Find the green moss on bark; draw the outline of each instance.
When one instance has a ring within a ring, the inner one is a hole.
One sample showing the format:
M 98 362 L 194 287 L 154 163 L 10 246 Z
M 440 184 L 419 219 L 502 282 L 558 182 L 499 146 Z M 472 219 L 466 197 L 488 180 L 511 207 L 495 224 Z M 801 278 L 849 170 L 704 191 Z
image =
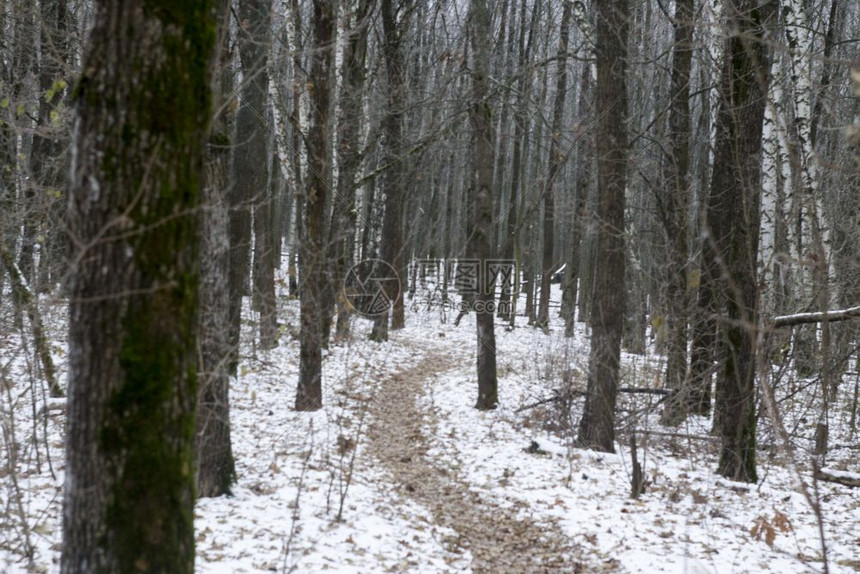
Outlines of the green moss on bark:
M 194 561 L 193 527 L 195 406 L 197 396 L 196 349 L 198 207 L 201 198 L 203 157 L 211 111 L 211 63 L 217 36 L 215 2 L 204 0 L 185 2 L 152 1 L 122 2 L 116 0 L 100 4 L 85 76 L 76 88 L 83 128 L 81 156 L 86 185 L 76 191 L 77 225 L 87 233 L 104 225 L 109 231 L 101 260 L 83 261 L 81 273 L 102 274 L 110 298 L 103 333 L 92 333 L 87 348 L 105 347 L 119 366 L 119 376 L 94 374 L 88 385 L 107 389 L 105 409 L 96 416 L 98 455 L 107 475 L 98 484 L 79 485 L 106 502 L 103 516 L 77 516 L 71 521 L 98 534 L 91 548 L 63 549 L 71 571 L 192 573 Z M 113 42 L 124 45 L 123 60 L 116 63 Z M 118 333 L 118 344 L 110 348 L 105 333 Z M 93 308 L 80 303 L 84 313 Z

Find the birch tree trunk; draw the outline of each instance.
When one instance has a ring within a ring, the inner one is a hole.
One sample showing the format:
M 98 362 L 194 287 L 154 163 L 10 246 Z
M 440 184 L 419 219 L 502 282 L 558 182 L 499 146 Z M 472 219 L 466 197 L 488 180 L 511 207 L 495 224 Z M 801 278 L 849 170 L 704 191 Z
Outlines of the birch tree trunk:
M 332 253 L 330 259 L 333 263 L 334 269 L 331 290 L 335 292 L 342 288 L 343 278 L 353 259 L 356 229 L 355 177 L 360 167 L 360 143 L 366 74 L 366 59 L 369 17 L 373 7 L 373 0 L 360 0 L 353 16 L 351 28 L 347 35 L 344 51 L 344 61 L 339 99 L 341 108 L 337 126 L 338 144 L 337 150 L 338 164 L 338 197 L 334 200 L 331 240 Z M 349 309 L 345 302 L 337 299 L 338 311 L 335 339 L 344 339 L 349 333 Z

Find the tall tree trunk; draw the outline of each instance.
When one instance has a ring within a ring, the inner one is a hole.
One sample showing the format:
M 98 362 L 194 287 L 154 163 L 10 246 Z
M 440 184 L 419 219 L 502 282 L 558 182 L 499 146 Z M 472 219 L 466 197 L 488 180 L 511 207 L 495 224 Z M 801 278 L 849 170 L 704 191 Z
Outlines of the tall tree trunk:
M 599 119 L 597 132 L 598 182 L 600 201 L 597 217 L 599 237 L 598 244 L 600 265 L 596 267 L 592 314 L 592 334 L 588 373 L 588 393 L 579 427 L 579 442 L 598 451 L 614 452 L 614 428 L 622 330 L 625 262 L 624 218 L 627 156 L 628 146 L 625 125 L 627 113 L 626 92 L 626 65 L 629 7 L 628 0 L 611 0 L 597 4 L 596 48 L 597 54 L 596 114 Z
M 275 274 L 278 232 L 275 223 L 277 198 L 279 192 L 281 169 L 273 133 L 266 140 L 267 151 L 265 157 L 269 158 L 269 162 L 260 162 L 267 167 L 268 181 L 259 193 L 260 199 L 254 204 L 254 296 L 257 301 L 257 310 L 260 315 L 260 348 L 266 350 L 278 347 L 278 317 L 275 293 Z M 274 126 L 274 115 L 270 113 L 268 125 Z
M 195 361 L 198 270 L 198 209 L 202 181 L 203 153 L 211 112 L 211 72 L 216 43 L 217 9 L 214 2 L 202 0 L 155 8 L 138 0 L 106 0 L 96 3 L 95 21 L 77 92 L 76 158 L 69 212 L 71 233 L 86 247 L 76 255 L 69 310 L 69 388 L 61 570 L 64 574 L 99 572 L 193 572 L 194 557 L 193 505 L 194 501 L 194 414 L 197 390 Z
M 541 286 L 537 324 L 548 332 L 549 324 L 549 306 L 552 272 L 555 264 L 553 251 L 555 235 L 555 197 L 554 188 L 555 182 L 566 158 L 561 148 L 561 136 L 567 85 L 567 60 L 568 42 L 571 14 L 571 3 L 564 2 L 560 30 L 560 37 L 557 55 L 557 68 L 556 91 L 553 114 L 553 123 L 549 153 L 549 166 L 544 197 L 544 211 Z
M 474 299 L 476 316 L 478 396 L 476 408 L 483 410 L 495 409 L 498 404 L 496 361 L 496 347 L 494 329 L 494 294 L 489 277 L 489 264 L 491 256 L 492 194 L 492 167 L 494 153 L 492 135 L 492 108 L 489 99 L 489 66 L 491 19 L 486 0 L 472 0 L 471 5 L 473 61 L 471 116 L 474 133 L 474 162 L 471 189 L 474 214 L 474 227 L 469 247 L 473 258 L 479 261 L 477 292 Z
M 198 497 L 217 497 L 229 492 L 235 477 L 235 468 L 230 431 L 229 388 L 231 347 L 225 325 L 229 321 L 230 303 L 229 277 L 230 257 L 228 199 L 230 144 L 229 134 L 230 128 L 228 103 L 232 98 L 232 68 L 230 64 L 229 0 L 220 0 L 218 81 L 214 99 L 216 115 L 209 138 L 202 195 L 203 203 L 200 232 L 200 264 L 198 330 L 198 403 L 196 417 L 196 483 Z
M 535 142 L 534 151 L 531 155 L 525 154 L 528 159 L 526 172 L 528 184 L 522 195 L 525 203 L 531 191 L 537 191 L 540 197 L 526 203 L 526 208 L 521 211 L 520 218 L 525 227 L 523 256 L 526 272 L 524 276 L 527 285 L 525 312 L 528 318 L 528 325 L 536 326 L 538 306 L 536 299 L 540 296 L 538 281 L 542 260 L 539 247 L 540 231 L 538 226 L 540 199 L 546 191 L 546 183 L 541 176 L 544 159 L 544 122 L 536 119 L 532 136 Z M 540 74 L 541 78 L 536 108 L 542 112 L 545 108 L 549 84 L 549 72 L 544 66 Z M 539 54 L 541 59 L 547 59 L 550 53 L 549 42 L 545 41 Z
M 385 63 L 386 77 L 387 108 L 382 123 L 384 138 L 384 155 L 389 167 L 382 176 L 382 189 L 384 193 L 385 209 L 381 235 L 381 259 L 393 268 L 400 281 L 386 281 L 386 295 L 392 303 L 391 314 L 391 329 L 399 329 L 405 327 L 404 307 L 402 283 L 407 280 L 402 226 L 404 186 L 404 165 L 402 136 L 406 86 L 404 76 L 402 37 L 403 31 L 398 29 L 392 0 L 381 0 L 381 12 L 383 35 L 382 50 Z M 371 338 L 376 341 L 383 341 L 388 339 L 388 313 L 382 313 L 375 318 Z M 405 23 L 400 21 L 400 26 L 405 27 Z
M 507 239 L 502 249 L 502 259 L 515 261 L 514 271 L 502 286 L 499 303 L 498 315 L 514 326 L 516 317 L 516 300 L 520 285 L 520 268 L 519 247 L 520 243 L 519 206 L 521 200 L 523 163 L 523 149 L 527 131 L 528 77 L 525 68 L 530 62 L 530 55 L 536 28 L 538 5 L 533 6 L 532 17 L 527 27 L 526 20 L 527 3 L 523 2 L 520 6 L 520 27 L 518 35 L 518 61 L 517 100 L 514 115 L 514 136 L 512 148 L 511 176 L 508 199 L 507 228 Z M 528 39 L 526 43 L 526 31 L 528 26 L 529 31 Z
M 314 3 L 312 27 L 313 38 L 309 77 L 310 122 L 307 139 L 308 173 L 305 198 L 306 230 L 301 259 L 300 310 L 300 368 L 295 407 L 301 411 L 316 410 L 322 406 L 322 318 L 320 294 L 324 291 L 325 273 L 325 206 L 329 183 L 325 180 L 328 143 L 326 137 L 330 103 L 330 72 L 334 61 L 332 44 L 335 22 L 334 5 L 332 0 L 320 0 Z
M 348 265 L 352 263 L 356 228 L 355 196 L 356 192 L 355 178 L 361 162 L 360 145 L 366 72 L 365 65 L 367 46 L 369 16 L 373 7 L 374 0 L 359 0 L 346 41 L 339 99 L 341 108 L 337 126 L 338 141 L 337 152 L 339 170 L 337 196 L 334 201 L 332 218 L 330 248 L 331 252 L 329 259 L 333 264 L 332 284 L 329 291 L 333 293 L 342 288 L 342 284 Z M 349 333 L 349 309 L 343 300 L 337 299 L 338 311 L 335 339 L 344 339 Z
M 43 0 L 40 4 L 41 9 L 39 87 L 42 95 L 39 99 L 39 111 L 37 127 L 34 133 L 30 161 L 31 175 L 37 188 L 32 196 L 39 202 L 34 207 L 39 210 L 38 221 L 42 236 L 38 279 L 36 283 L 39 290 L 49 290 L 52 283 L 62 276 L 66 242 L 62 221 L 67 187 L 67 157 L 59 140 L 63 133 L 60 112 L 67 84 L 65 68 L 69 61 L 68 9 L 65 0 Z
M 814 44 L 812 32 L 806 18 L 805 7 L 797 0 L 788 0 L 783 3 L 784 28 L 790 56 L 789 63 L 791 92 L 793 96 L 794 120 L 791 131 L 795 141 L 789 147 L 792 152 L 792 164 L 798 167 L 792 182 L 794 195 L 801 198 L 806 235 L 810 238 L 805 252 L 809 253 L 812 281 L 811 304 L 822 310 L 830 307 L 829 258 L 825 245 L 830 246 L 830 230 L 822 225 L 821 216 L 823 210 L 818 167 L 814 154 L 813 122 L 817 125 L 817 118 L 811 118 L 813 94 L 811 62 Z M 832 375 L 833 369 L 829 361 L 830 323 L 824 320 L 821 324 L 821 346 L 816 336 L 817 326 L 794 330 L 796 339 L 807 339 L 808 343 L 804 346 L 811 356 L 796 358 L 797 363 L 806 363 L 813 372 L 821 372 L 822 394 L 818 425 L 818 436 L 826 437 L 831 389 L 835 384 Z M 823 80 L 827 80 L 827 68 L 825 63 Z
M 263 157 L 269 160 L 260 162 L 266 169 L 267 180 L 257 195 L 259 199 L 255 202 L 253 223 L 254 229 L 253 294 L 259 316 L 259 342 L 261 350 L 269 350 L 277 346 L 278 330 L 275 287 L 276 245 L 279 235 L 276 226 L 276 205 L 279 192 L 280 178 L 280 168 L 274 134 L 269 132 L 265 138 L 266 152 Z M 274 126 L 274 115 L 269 109 L 267 125 Z
M 717 381 L 715 416 L 722 443 L 718 472 L 729 479 L 756 482 L 754 388 L 756 343 L 758 314 L 757 261 L 760 219 L 761 139 L 769 70 L 768 50 L 762 39 L 773 7 L 772 2 L 760 6 L 756 0 L 739 0 L 726 5 L 730 35 L 727 39 L 721 83 L 712 183 L 707 215 L 709 255 L 717 259 L 706 264 L 707 268 L 721 271 L 721 277 L 707 276 L 705 280 L 714 282 L 726 305 L 726 320 L 720 325 L 721 343 L 724 351 Z
M 568 258 L 566 262 L 564 295 L 567 305 L 563 314 L 565 322 L 565 338 L 574 336 L 575 317 L 578 305 L 577 296 L 581 299 L 585 297 L 586 292 L 585 287 L 579 288 L 577 284 L 585 279 L 581 270 L 583 258 L 585 229 L 587 224 L 587 207 L 591 185 L 592 138 L 583 132 L 591 115 L 591 95 L 593 83 L 590 64 L 583 65 L 578 106 L 579 118 L 579 129 L 576 136 L 579 140 L 576 145 L 577 158 L 575 198 L 573 220 L 571 226 Z
M 288 270 L 289 291 L 291 296 L 299 297 L 299 282 L 301 271 L 301 258 L 305 235 L 305 200 L 304 191 L 305 187 L 302 166 L 301 114 L 302 92 L 302 86 L 307 82 L 302 77 L 304 68 L 301 56 L 304 50 L 304 44 L 302 40 L 302 23 L 298 0 L 291 0 L 291 9 L 293 37 L 292 48 L 292 74 L 291 83 L 292 89 L 289 121 L 290 125 L 291 148 L 293 151 L 289 165 L 291 165 L 294 209 L 294 228 Z
M 580 172 L 580 181 L 585 178 L 586 185 L 578 187 L 584 194 L 582 199 L 581 240 L 577 270 L 579 277 L 579 294 L 577 298 L 577 317 L 579 322 L 590 322 L 594 275 L 596 232 L 594 215 L 597 209 L 597 198 L 598 186 L 591 184 L 593 169 L 595 141 L 593 137 L 582 137 L 579 159 L 581 169 L 584 165 L 585 173 Z M 573 18 L 583 38 L 590 62 L 587 66 L 589 70 L 582 72 L 589 88 L 581 88 L 588 99 L 589 110 L 593 110 L 594 100 L 594 80 L 596 76 L 596 47 L 591 25 L 585 6 L 582 2 L 573 2 Z M 590 129 L 591 124 L 587 122 L 586 129 Z M 590 113 L 585 117 L 597 117 Z M 584 113 L 581 107 L 580 114 Z
M 11 90 L 12 100 L 11 106 L 15 109 L 15 125 L 18 133 L 14 133 L 12 145 L 15 168 L 13 173 L 20 178 L 21 194 L 16 212 L 21 230 L 21 246 L 18 258 L 18 266 L 27 284 L 33 284 L 34 258 L 34 250 L 38 228 L 38 216 L 40 209 L 41 198 L 37 198 L 35 191 L 27 182 L 24 158 L 31 154 L 27 146 L 26 133 L 31 126 L 27 112 L 30 86 L 29 82 L 35 70 L 36 52 L 33 48 L 36 38 L 36 6 L 33 2 L 17 0 L 13 6 L 14 21 L 13 74 Z M 21 303 L 13 293 L 16 303 L 16 313 L 20 313 Z
M 712 110 L 717 103 L 711 94 L 712 90 L 701 91 L 700 113 L 696 138 L 698 158 L 696 169 L 697 197 L 695 217 L 691 220 L 694 251 L 701 254 L 699 269 L 690 273 L 690 281 L 696 292 L 693 303 L 691 336 L 690 369 L 687 387 L 690 399 L 689 406 L 690 413 L 706 416 L 711 412 L 712 383 L 716 350 L 716 316 L 718 304 L 712 281 L 705 279 L 716 274 L 709 266 L 714 260 L 711 243 L 705 240 L 702 230 L 706 228 L 707 204 L 710 193 L 712 168 L 710 154 L 713 127 Z M 718 64 L 722 57 L 721 42 L 706 36 L 706 51 L 699 59 L 700 85 L 705 86 L 715 83 L 713 76 L 719 74 Z
M 669 248 L 668 281 L 666 296 L 668 307 L 668 353 L 665 386 L 678 392 L 668 401 L 662 417 L 663 424 L 678 424 L 686 416 L 688 399 L 684 390 L 687 372 L 688 274 L 688 227 L 687 222 L 690 185 L 689 171 L 691 130 L 690 105 L 690 80 L 691 76 L 694 6 L 693 0 L 676 0 L 674 20 L 674 46 L 671 83 L 671 103 L 669 122 L 669 150 L 665 161 L 665 172 L 662 192 L 659 196 L 663 215 L 662 221 Z
M 578 309 L 582 320 L 582 302 L 591 291 L 585 288 L 585 275 L 582 271 L 586 253 L 585 244 L 588 221 L 588 208 L 592 178 L 592 154 L 593 138 L 585 133 L 591 114 L 594 81 L 591 76 L 591 66 L 585 64 L 582 68 L 582 80 L 579 87 L 579 128 L 576 136 L 579 140 L 576 144 L 576 195 L 570 239 L 570 249 L 565 270 L 565 286 L 564 293 L 567 303 L 564 314 L 564 337 L 573 337 L 576 314 Z
M 229 234 L 230 238 L 230 311 L 228 328 L 233 355 L 230 362 L 231 374 L 236 374 L 238 365 L 238 353 L 241 329 L 242 297 L 249 292 L 251 233 L 251 206 L 266 194 L 267 178 L 266 163 L 260 160 L 266 157 L 268 134 L 265 120 L 266 114 L 265 108 L 268 95 L 268 79 L 267 64 L 270 32 L 271 0 L 240 0 L 238 9 L 241 22 L 237 37 L 243 76 L 236 121 L 231 170 Z

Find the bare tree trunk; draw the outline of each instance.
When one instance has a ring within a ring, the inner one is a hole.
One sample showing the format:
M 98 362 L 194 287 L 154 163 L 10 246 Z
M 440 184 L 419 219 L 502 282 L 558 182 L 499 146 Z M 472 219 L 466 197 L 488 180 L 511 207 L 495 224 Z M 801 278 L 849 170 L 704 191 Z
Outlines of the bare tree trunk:
M 597 4 L 596 48 L 597 52 L 596 114 L 599 119 L 597 134 L 598 182 L 600 201 L 598 215 L 599 235 L 598 244 L 600 265 L 596 266 L 592 314 L 592 333 L 588 375 L 588 393 L 579 427 L 578 439 L 583 445 L 605 452 L 614 452 L 614 428 L 623 316 L 625 258 L 624 219 L 627 151 L 628 147 L 625 125 L 627 113 L 626 92 L 626 65 L 629 7 L 627 0 L 611 0 Z
M 407 282 L 402 224 L 404 187 L 402 128 L 405 99 L 405 88 L 402 39 L 403 30 L 398 30 L 392 0 L 381 0 L 381 11 L 383 34 L 382 51 L 384 56 L 386 75 L 387 108 L 382 123 L 385 145 L 384 154 L 389 167 L 382 176 L 382 189 L 385 195 L 385 211 L 381 235 L 381 259 L 392 267 L 400 280 L 386 282 L 387 298 L 394 303 L 391 310 L 391 329 L 402 329 L 405 324 L 402 282 Z M 371 339 L 377 341 L 388 340 L 388 312 L 375 317 Z M 400 26 L 405 26 L 405 22 L 400 22 Z
M 313 51 L 310 57 L 310 122 L 307 139 L 308 177 L 305 201 L 306 217 L 306 236 L 303 243 L 301 263 L 300 308 L 301 321 L 300 336 L 300 369 L 295 408 L 304 411 L 320 409 L 322 405 L 322 317 L 320 294 L 324 291 L 325 274 L 325 205 L 329 183 L 324 179 L 327 172 L 327 130 L 330 102 L 330 73 L 333 62 L 333 38 L 335 22 L 334 5 L 332 0 L 320 0 L 314 3 L 312 27 L 313 33 Z
M 474 133 L 474 159 L 472 187 L 472 202 L 474 206 L 474 227 L 469 247 L 475 259 L 479 261 L 477 293 L 474 300 L 476 313 L 478 396 L 476 407 L 480 410 L 496 409 L 498 402 L 496 359 L 496 347 L 494 329 L 494 294 L 489 279 L 488 264 L 491 257 L 492 193 L 492 169 L 494 150 L 492 135 L 492 109 L 489 99 L 489 63 L 491 24 L 490 14 L 485 0 L 472 0 L 471 4 L 473 60 L 472 95 L 472 107 L 471 116 Z
M 230 35 L 229 30 L 229 0 L 221 0 L 219 28 L 219 46 L 218 87 L 214 101 L 216 114 L 209 139 L 202 192 L 203 206 L 200 224 L 200 265 L 198 327 L 198 401 L 196 417 L 196 475 L 197 497 L 215 497 L 228 493 L 235 478 L 235 468 L 230 431 L 229 389 L 231 349 L 229 337 L 223 326 L 229 322 L 230 302 L 229 276 L 230 259 L 228 198 L 230 147 L 229 133 L 230 125 L 226 103 L 232 99 L 232 72 L 229 60 Z
M 754 387 L 758 312 L 757 259 L 760 221 L 761 139 L 769 69 L 768 49 L 761 40 L 772 9 L 772 2 L 760 7 L 755 0 L 740 0 L 726 5 L 730 34 L 727 40 L 720 90 L 721 98 L 717 124 L 713 175 L 707 215 L 708 239 L 713 245 L 712 255 L 718 258 L 707 265 L 722 272 L 716 286 L 720 290 L 727 309 L 726 320 L 720 327 L 724 355 L 717 380 L 716 427 L 723 440 L 718 472 L 729 479 L 756 482 L 755 396 Z
M 277 265 L 276 260 L 278 234 L 276 226 L 276 207 L 280 183 L 280 168 L 277 150 L 275 146 L 274 134 L 269 134 L 266 140 L 268 162 L 264 162 L 263 166 L 267 166 L 268 182 L 259 193 L 260 199 L 255 203 L 253 223 L 254 227 L 254 296 L 257 303 L 256 308 L 259 313 L 259 343 L 261 349 L 268 350 L 276 347 L 278 343 L 278 330 L 274 271 Z M 268 126 L 274 126 L 274 115 L 269 113 Z
M 352 23 L 346 39 L 340 96 L 341 114 L 338 118 L 338 196 L 334 201 L 332 218 L 330 247 L 332 251 L 329 259 L 333 262 L 334 269 L 330 292 L 335 293 L 341 288 L 348 265 L 352 263 L 356 228 L 355 198 L 356 192 L 355 177 L 360 166 L 361 155 L 359 150 L 366 74 L 365 66 L 369 19 L 373 6 L 373 0 L 360 0 L 354 14 Z M 349 309 L 343 300 L 337 300 L 338 310 L 335 339 L 345 339 L 349 332 Z
M 41 245 L 37 291 L 47 291 L 64 273 L 63 261 L 66 255 L 66 238 L 63 229 L 63 214 L 67 189 L 67 157 L 60 142 L 61 138 L 65 140 L 65 128 L 60 121 L 61 107 L 68 82 L 65 69 L 69 61 L 68 11 L 65 0 L 44 0 L 39 4 L 41 9 L 39 87 L 43 97 L 39 98 L 39 111 L 37 127 L 34 133 L 30 161 L 31 176 L 37 188 L 33 194 L 38 215 L 35 221 L 41 233 Z
M 528 318 L 528 325 L 537 326 L 538 300 L 541 286 L 538 281 L 541 274 L 541 259 L 539 247 L 540 230 L 538 226 L 539 216 L 536 212 L 541 204 L 540 199 L 546 191 L 546 182 L 540 175 L 544 160 L 544 122 L 536 119 L 532 136 L 535 142 L 534 151 L 531 155 L 525 154 L 528 159 L 526 172 L 528 184 L 522 194 L 524 203 L 528 200 L 531 193 L 538 193 L 539 197 L 527 202 L 520 215 L 520 228 L 525 230 L 522 260 L 525 265 L 526 294 L 525 311 Z M 536 104 L 537 110 L 544 110 L 548 92 L 549 76 L 548 69 L 544 66 L 540 74 L 541 78 L 538 98 Z M 549 40 L 543 43 L 539 59 L 549 58 Z
M 223 131 L 214 131 L 210 141 L 203 194 L 204 206 L 201 219 L 201 247 L 200 265 L 198 378 L 200 387 L 198 394 L 196 459 L 197 463 L 196 483 L 198 497 L 212 497 L 228 493 L 236 474 L 230 435 L 229 389 L 231 348 L 224 327 L 229 315 L 229 243 L 228 234 L 229 220 L 226 195 L 229 169 L 229 148 L 224 146 Z
M 693 41 L 694 0 L 677 0 L 673 24 L 674 38 L 668 156 L 664 158 L 665 172 L 662 194 L 658 195 L 663 213 L 663 225 L 669 247 L 668 282 L 666 296 L 669 307 L 668 320 L 669 342 L 665 386 L 678 392 L 668 401 L 662 416 L 663 424 L 679 424 L 686 417 L 688 400 L 684 390 L 687 372 L 687 320 L 689 296 L 687 224 L 690 184 L 689 172 L 691 129 L 690 106 L 689 102 Z
M 293 25 L 292 62 L 292 88 L 291 107 L 289 121 L 291 128 L 291 148 L 293 152 L 291 156 L 292 180 L 295 223 L 288 267 L 289 292 L 291 296 L 300 296 L 299 287 L 301 261 L 305 237 L 305 210 L 304 181 L 301 162 L 301 102 L 302 86 L 307 82 L 300 77 L 304 69 L 301 56 L 304 46 L 302 39 L 302 23 L 298 0 L 291 0 L 291 11 Z
M 36 3 L 25 1 L 17 1 L 13 9 L 14 19 L 13 74 L 11 90 L 12 96 L 12 105 L 15 109 L 15 125 L 19 131 L 13 137 L 14 160 L 17 165 L 14 172 L 20 172 L 21 196 L 18 201 L 17 217 L 21 228 L 21 246 L 18 256 L 18 266 L 27 284 L 33 283 L 35 241 L 38 230 L 38 213 L 40 209 L 41 198 L 37 198 L 35 191 L 32 186 L 27 184 L 24 158 L 30 155 L 25 135 L 30 123 L 25 104 L 29 89 L 29 80 L 35 69 L 36 53 L 33 48 L 36 38 Z M 16 300 L 18 318 L 23 304 L 13 296 Z
M 518 218 L 522 187 L 523 155 L 523 145 L 527 131 L 527 123 L 526 114 L 528 102 L 528 87 L 525 67 L 529 64 L 536 24 L 538 7 L 534 6 L 530 25 L 526 25 L 526 13 L 527 3 L 523 2 L 520 6 L 520 27 L 518 35 L 518 70 L 520 74 L 517 84 L 517 100 L 514 115 L 514 136 L 512 148 L 512 167 L 508 201 L 507 226 L 507 239 L 502 250 L 502 258 L 506 260 L 516 260 L 514 272 L 502 286 L 499 303 L 499 316 L 514 326 L 516 317 L 516 300 L 520 285 L 519 281 L 520 269 L 519 252 L 520 236 Z M 525 40 L 527 27 L 529 30 L 528 41 Z
M 712 287 L 713 281 L 709 277 L 714 276 L 715 272 L 710 266 L 714 260 L 711 242 L 700 239 L 696 241 L 702 252 L 699 273 L 691 272 L 690 279 L 697 291 L 692 306 L 691 322 L 690 369 L 687 386 L 687 393 L 689 397 L 688 408 L 690 413 L 705 416 L 711 413 L 711 394 L 715 354 L 717 300 Z M 699 186 L 698 208 L 693 222 L 694 228 L 693 238 L 700 238 L 702 228 L 706 228 L 707 200 L 710 195 L 710 177 L 709 144 L 711 128 L 711 99 L 708 91 L 704 90 L 701 96 L 701 113 L 698 127 L 699 159 L 697 166 L 697 178 Z M 710 80 L 700 63 L 701 83 L 704 84 Z
M 549 323 L 549 305 L 551 286 L 551 279 L 555 264 L 553 257 L 555 233 L 555 200 L 554 185 L 565 159 L 560 143 L 567 86 L 567 60 L 568 42 L 571 14 L 571 3 L 564 2 L 560 30 L 557 67 L 556 91 L 553 114 L 553 123 L 549 153 L 549 166 L 544 195 L 544 211 L 541 285 L 537 325 L 548 331 Z
M 106 0 L 96 3 L 95 21 L 77 92 L 76 156 L 69 213 L 71 231 L 84 249 L 76 254 L 69 313 L 69 388 L 61 570 L 64 574 L 137 571 L 192 573 L 194 561 L 194 415 L 197 390 L 195 369 L 198 268 L 198 216 L 205 140 L 210 122 L 212 57 L 216 47 L 217 9 L 214 2 L 200 1 L 172 4 L 170 10 L 154 9 L 137 0 Z
M 268 77 L 267 66 L 270 32 L 271 0 L 239 0 L 239 15 L 243 23 L 238 32 L 237 41 L 242 67 L 243 78 L 236 121 L 231 170 L 229 235 L 231 255 L 230 272 L 230 315 L 229 328 L 230 342 L 234 355 L 231 360 L 231 373 L 236 375 L 241 327 L 242 297 L 249 293 L 252 219 L 251 214 L 252 206 L 267 194 L 267 172 L 265 164 L 268 134 L 265 121 L 268 92 Z
M 591 150 L 592 138 L 581 132 L 585 128 L 581 127 L 576 136 L 579 140 L 576 145 L 577 155 L 576 184 L 573 220 L 571 225 L 569 254 L 566 263 L 564 296 L 567 300 L 564 314 L 565 326 L 565 337 L 572 337 L 574 333 L 575 319 L 577 308 L 577 293 L 580 299 L 585 297 L 586 291 L 584 287 L 578 289 L 578 283 L 584 280 L 584 275 L 581 270 L 583 258 L 585 229 L 587 222 L 587 207 L 591 182 L 591 169 L 592 155 Z M 580 126 L 585 126 L 591 115 L 591 95 L 593 83 L 590 65 L 583 65 L 578 106 Z

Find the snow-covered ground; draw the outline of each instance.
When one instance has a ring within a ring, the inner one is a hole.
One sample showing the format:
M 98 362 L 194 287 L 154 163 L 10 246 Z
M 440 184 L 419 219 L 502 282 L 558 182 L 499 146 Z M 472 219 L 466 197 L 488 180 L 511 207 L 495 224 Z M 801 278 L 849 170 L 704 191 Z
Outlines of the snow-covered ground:
M 457 521 L 457 509 L 500 518 L 487 528 L 510 528 L 515 519 L 535 538 L 534 553 L 546 539 L 569 546 L 569 557 L 546 571 L 713 572 L 823 572 L 818 520 L 799 484 L 801 479 L 815 496 L 805 454 L 800 456 L 796 473 L 762 420 L 758 485 L 730 484 L 715 475 L 718 441 L 709 435 L 710 421 L 694 417 L 679 429 L 659 426 L 658 395 L 621 395 L 617 453 L 599 453 L 571 447 L 582 398 L 574 400 L 569 417 L 561 418 L 554 402 L 534 407 L 565 381 L 584 389 L 589 337 L 581 323 L 574 339 L 564 339 L 562 325 L 556 319 L 549 334 L 525 326 L 523 317 L 514 331 L 497 326 L 500 408 L 493 412 L 476 412 L 474 315 L 467 315 L 456 328 L 450 313 L 443 324 L 440 310 L 417 305 L 407 310 L 407 327 L 383 345 L 367 341 L 369 322 L 356 318 L 351 341 L 330 348 L 324 366 L 325 407 L 316 413 L 298 413 L 292 410 L 298 369 L 297 303 L 282 297 L 279 318 L 286 327 L 279 348 L 265 353 L 253 349 L 254 321 L 246 321 L 240 374 L 231 389 L 233 440 L 239 478 L 231 496 L 198 501 L 196 511 L 198 572 L 430 572 L 482 570 L 469 530 L 475 521 Z M 8 327 L 1 336 L 3 444 L 0 449 L 0 572 L 58 572 L 63 468 L 61 409 L 40 412 L 45 401 L 27 343 Z M 398 396 L 382 392 L 383 385 L 406 385 L 415 390 L 416 423 L 401 439 L 413 442 L 423 470 L 432 469 L 434 487 L 452 491 L 436 506 L 382 455 L 375 430 L 382 407 L 377 399 Z M 818 484 L 830 572 L 860 572 L 860 490 L 823 482 Z M 840 445 L 827 462 L 836 470 L 858 471 L 856 438 L 848 435 L 848 413 L 838 405 L 831 415 L 831 444 Z M 664 358 L 652 353 L 623 356 L 624 385 L 653 387 Z M 630 499 L 630 430 L 634 428 L 647 486 L 639 500 Z M 45 303 L 56 359 L 65 368 L 64 307 Z M 809 447 L 815 413 L 786 415 L 797 446 Z M 846 397 L 853 393 L 855 374 L 843 386 Z M 2 316 L 3 326 L 11 326 L 11 316 Z M 14 471 L 7 462 L 14 453 Z M 792 401 L 811 400 L 802 394 Z

